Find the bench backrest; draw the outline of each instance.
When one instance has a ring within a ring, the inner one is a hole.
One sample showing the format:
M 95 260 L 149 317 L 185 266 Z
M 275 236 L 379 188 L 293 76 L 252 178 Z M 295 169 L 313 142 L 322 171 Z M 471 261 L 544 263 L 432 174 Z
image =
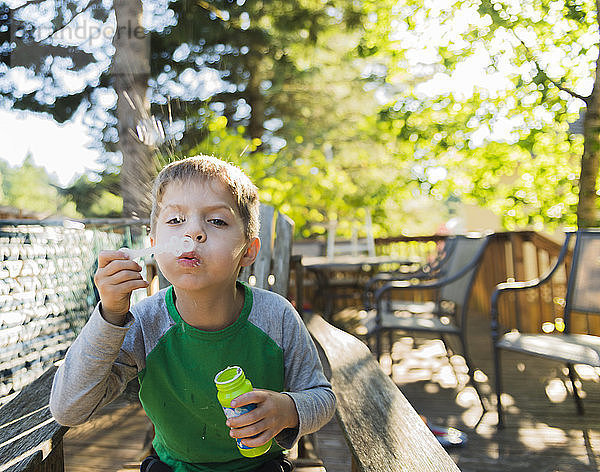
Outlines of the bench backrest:
M 336 416 L 353 456 L 355 466 L 359 472 L 434 472 L 452 472 L 460 470 L 435 438 L 418 414 L 390 378 L 383 371 L 365 344 L 353 336 L 330 325 L 318 315 L 312 315 L 306 319 L 308 329 L 320 347 L 325 370 L 328 375 L 337 398 Z
M 260 209 L 260 230 L 259 237 L 261 241 L 261 247 L 256 260 L 250 267 L 244 268 L 238 278 L 255 286 L 273 291 L 285 297 L 288 291 L 290 263 L 294 225 L 292 220 L 281 212 L 277 214 L 272 206 L 261 204 Z
M 62 448 L 62 438 L 68 428 L 60 425 L 52 418 L 48 406 L 51 387 L 56 367 L 52 367 L 40 377 L 28 385 L 14 398 L 0 409 L 0 472 L 8 471 L 13 472 L 45 471 L 60 472 L 64 466 Z

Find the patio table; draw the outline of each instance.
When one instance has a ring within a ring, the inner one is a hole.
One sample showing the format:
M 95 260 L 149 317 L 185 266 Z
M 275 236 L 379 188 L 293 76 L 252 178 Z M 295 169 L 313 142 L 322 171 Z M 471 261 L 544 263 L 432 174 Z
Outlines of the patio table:
M 332 258 L 327 256 L 309 257 L 302 257 L 301 261 L 302 271 L 302 278 L 307 270 L 315 275 L 317 296 L 322 300 L 323 315 L 326 319 L 330 319 L 333 309 L 334 298 L 341 296 L 336 292 L 340 290 L 351 292 L 361 292 L 363 279 L 371 276 L 378 271 L 381 266 L 388 265 L 397 267 L 414 265 L 423 262 L 418 258 L 412 258 L 392 256 L 336 256 Z M 336 274 L 340 273 L 350 277 L 342 278 L 336 278 Z

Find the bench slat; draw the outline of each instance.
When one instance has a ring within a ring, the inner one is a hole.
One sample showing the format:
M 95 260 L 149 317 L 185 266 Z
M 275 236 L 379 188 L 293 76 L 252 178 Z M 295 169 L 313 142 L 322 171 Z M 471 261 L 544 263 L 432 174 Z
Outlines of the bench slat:
M 253 265 L 253 271 L 256 278 L 256 286 L 267 289 L 268 287 L 268 279 L 271 269 L 271 265 L 273 245 L 274 229 L 273 225 L 274 221 L 274 207 L 266 205 L 260 205 L 260 232 L 261 248 Z
M 52 451 L 61 441 L 68 428 L 60 425 L 52 419 L 48 406 L 50 393 L 56 368 L 54 366 L 25 388 L 13 399 L 0 409 L 0 456 L 2 460 L 0 466 L 0 472 L 7 470 L 14 472 L 27 471 L 33 464 L 46 459 Z
M 440 472 L 460 471 L 457 466 L 435 438 L 415 410 L 393 382 L 382 370 L 366 345 L 353 336 L 330 325 L 317 314 L 307 319 L 307 327 L 326 355 L 326 370 L 331 372 L 330 380 L 337 397 L 337 419 L 346 437 L 347 442 L 353 453 L 356 464 L 361 472 L 435 471 Z
M 292 246 L 294 224 L 290 218 L 280 212 L 277 217 L 276 226 L 276 237 L 273 250 L 273 264 L 272 271 L 275 276 L 273 291 L 283 296 L 287 296 L 288 287 L 289 283 L 290 261 Z
M 5 470 L 3 472 L 29 472 L 34 470 L 39 467 L 42 461 L 42 455 L 41 451 L 37 451 L 36 453 L 30 456 L 26 460 L 21 461 Z

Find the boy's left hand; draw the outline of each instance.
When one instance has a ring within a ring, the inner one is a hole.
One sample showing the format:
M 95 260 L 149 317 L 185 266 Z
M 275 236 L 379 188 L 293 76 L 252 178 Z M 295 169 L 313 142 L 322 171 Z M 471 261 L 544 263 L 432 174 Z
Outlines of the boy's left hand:
M 240 416 L 228 419 L 226 423 L 231 429 L 230 435 L 234 438 L 246 438 L 241 442 L 248 447 L 257 447 L 266 443 L 284 429 L 297 427 L 299 422 L 298 415 L 294 402 L 288 395 L 268 390 L 256 389 L 251 392 L 243 394 L 232 401 L 232 407 L 238 407 L 250 404 L 256 404 L 256 408 L 249 412 Z

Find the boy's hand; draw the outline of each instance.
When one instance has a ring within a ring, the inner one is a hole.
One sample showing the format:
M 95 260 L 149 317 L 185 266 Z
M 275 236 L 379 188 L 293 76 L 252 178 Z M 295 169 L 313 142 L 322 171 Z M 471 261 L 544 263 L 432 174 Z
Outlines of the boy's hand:
M 234 438 L 247 438 L 241 442 L 248 447 L 257 447 L 266 443 L 284 429 L 297 427 L 299 422 L 298 415 L 294 402 L 288 395 L 268 390 L 256 389 L 238 397 L 231 402 L 231 406 L 235 408 L 254 403 L 257 407 L 249 412 L 240 416 L 228 419 L 226 423 L 231 429 L 230 435 Z
M 141 266 L 134 261 L 130 260 L 126 255 L 119 251 L 101 251 L 98 258 L 98 268 L 94 276 L 94 280 L 101 298 L 101 313 L 105 320 L 116 325 L 123 325 L 127 313 L 130 307 L 130 297 L 133 290 L 140 288 L 145 288 L 149 285 L 141 276 Z

